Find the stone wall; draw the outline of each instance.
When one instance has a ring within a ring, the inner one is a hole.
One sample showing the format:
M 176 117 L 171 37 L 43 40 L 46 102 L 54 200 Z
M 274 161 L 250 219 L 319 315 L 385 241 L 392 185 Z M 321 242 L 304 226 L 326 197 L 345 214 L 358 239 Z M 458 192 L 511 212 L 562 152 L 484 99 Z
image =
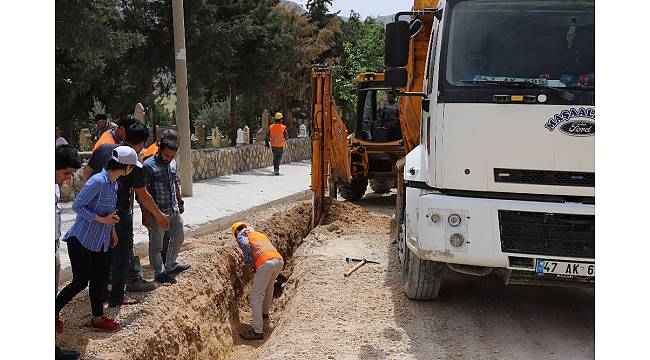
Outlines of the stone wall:
M 272 153 L 270 148 L 266 148 L 263 144 L 255 144 L 251 145 L 242 145 L 234 147 L 229 147 L 192 151 L 193 173 L 193 181 L 208 179 L 224 175 L 236 173 L 258 168 L 272 166 Z M 311 155 L 311 148 L 310 139 L 306 138 L 288 139 L 287 146 L 283 154 L 282 163 L 286 163 L 309 159 Z
M 272 152 L 262 144 L 255 144 L 211 149 L 200 149 L 191 151 L 193 167 L 193 181 L 203 180 L 225 175 L 242 172 L 253 169 L 267 167 L 272 165 Z M 283 154 L 282 163 L 286 163 L 310 159 L 311 155 L 311 140 L 307 138 L 288 139 L 287 146 Z M 79 152 L 82 159 L 82 168 L 77 171 L 71 183 L 65 183 L 61 188 L 61 202 L 73 201 L 76 195 L 80 190 L 83 170 L 89 159 L 92 152 Z

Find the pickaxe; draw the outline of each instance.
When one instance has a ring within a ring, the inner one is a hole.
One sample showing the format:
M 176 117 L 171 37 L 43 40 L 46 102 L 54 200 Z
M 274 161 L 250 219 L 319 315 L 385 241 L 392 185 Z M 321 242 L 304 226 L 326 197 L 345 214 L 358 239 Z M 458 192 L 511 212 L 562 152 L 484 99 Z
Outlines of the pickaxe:
M 372 260 L 354 258 L 346 257 L 346 262 L 354 261 L 358 261 L 359 263 L 357 264 L 352 268 L 343 274 L 345 278 L 346 277 L 350 276 L 353 272 L 357 270 L 361 267 L 367 263 L 375 264 L 379 264 L 379 262 L 375 261 L 370 261 Z

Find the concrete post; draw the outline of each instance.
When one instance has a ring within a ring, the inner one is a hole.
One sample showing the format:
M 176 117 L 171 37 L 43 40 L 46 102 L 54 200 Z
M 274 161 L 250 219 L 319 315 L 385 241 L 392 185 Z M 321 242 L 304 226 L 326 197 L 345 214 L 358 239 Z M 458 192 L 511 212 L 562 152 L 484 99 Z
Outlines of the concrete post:
M 190 133 L 187 75 L 184 22 L 183 0 L 172 0 L 175 60 L 177 99 L 176 118 L 176 122 L 180 137 L 180 144 L 178 154 L 178 174 L 182 185 L 181 187 L 183 196 L 193 196 L 192 179 L 192 171 Z

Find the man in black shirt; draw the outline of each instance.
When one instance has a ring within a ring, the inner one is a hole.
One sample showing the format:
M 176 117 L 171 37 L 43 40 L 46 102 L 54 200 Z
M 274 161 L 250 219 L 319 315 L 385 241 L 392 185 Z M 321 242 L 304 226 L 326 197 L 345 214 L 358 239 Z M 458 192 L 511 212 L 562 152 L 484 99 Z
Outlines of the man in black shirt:
M 155 284 L 140 277 L 135 268 L 135 262 L 133 252 L 133 223 L 132 198 L 134 192 L 142 208 L 154 215 L 155 220 L 165 229 L 169 229 L 169 221 L 166 215 L 159 210 L 151 196 L 146 190 L 144 173 L 141 168 L 134 169 L 129 175 L 118 179 L 117 212 L 120 219 L 115 228 L 118 236 L 118 243 L 113 250 L 112 263 L 112 286 L 109 301 L 109 306 L 118 306 L 124 304 L 132 304 L 137 302 L 124 294 L 125 284 L 130 291 L 149 291 L 155 289 Z M 87 166 L 91 168 L 93 174 L 101 171 L 110 158 L 113 149 L 121 145 L 131 146 L 138 153 L 142 151 L 145 142 L 149 135 L 147 127 L 141 123 L 137 122 L 126 129 L 125 140 L 122 144 L 103 144 L 95 150 Z

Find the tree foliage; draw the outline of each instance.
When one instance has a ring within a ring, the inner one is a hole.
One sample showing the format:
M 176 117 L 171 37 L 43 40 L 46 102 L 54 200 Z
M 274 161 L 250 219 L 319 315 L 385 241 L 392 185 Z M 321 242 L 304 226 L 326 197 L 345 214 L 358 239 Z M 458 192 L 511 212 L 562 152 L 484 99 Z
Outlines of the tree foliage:
M 259 116 L 264 109 L 284 112 L 289 126 L 294 112 L 306 117 L 309 107 L 310 66 L 316 63 L 335 65 L 335 93 L 339 101 L 351 103 L 355 100 L 346 94 L 360 69 L 382 70 L 374 65 L 382 61 L 376 50 L 381 48 L 383 27 L 371 21 L 360 22 L 358 14 L 343 24 L 337 15 L 329 12 L 332 0 L 308 0 L 308 13 L 302 15 L 298 10 L 276 0 L 202 0 L 184 2 L 190 117 L 195 125 L 217 126 L 234 141 L 236 128 L 247 125 L 253 130 L 259 126 Z M 79 128 L 92 125 L 88 113 L 97 111 L 97 103 L 114 118 L 132 112 L 135 104 L 141 102 L 145 107 L 147 124 L 167 124 L 174 121 L 173 112 L 164 104 L 175 97 L 173 26 L 171 0 L 69 0 L 56 2 L 55 57 L 56 119 L 68 137 L 75 141 Z
M 333 89 L 334 97 L 347 114 L 354 114 L 354 107 L 357 101 L 357 96 L 355 90 L 357 86 L 356 77 L 360 72 L 379 72 L 383 71 L 384 25 L 376 19 L 368 18 L 362 22 L 358 13 L 352 12 L 350 18 L 343 26 L 340 46 L 342 50 L 338 63 L 333 67 Z

